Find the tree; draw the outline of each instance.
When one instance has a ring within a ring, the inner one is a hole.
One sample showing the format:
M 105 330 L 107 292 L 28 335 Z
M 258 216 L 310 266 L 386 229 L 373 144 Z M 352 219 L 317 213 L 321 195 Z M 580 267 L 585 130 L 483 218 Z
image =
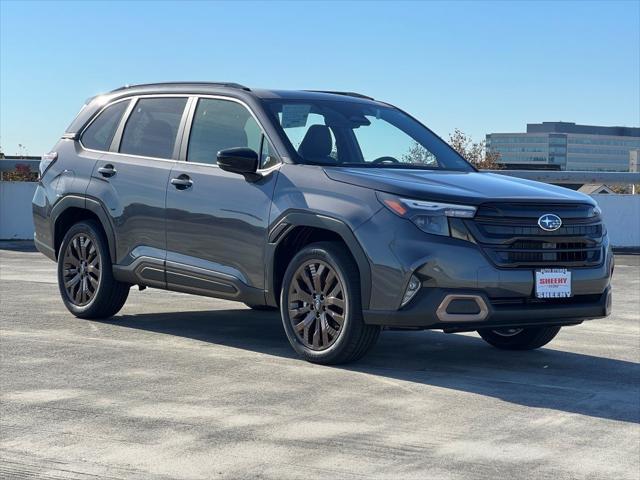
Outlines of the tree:
M 15 170 L 6 172 L 0 172 L 0 180 L 9 181 L 18 181 L 33 182 L 37 181 L 38 177 L 38 172 L 33 172 L 29 165 L 23 164 L 15 164 Z
M 455 129 L 453 133 L 449 135 L 449 144 L 462 156 L 468 161 L 478 168 L 483 170 L 492 169 L 496 170 L 504 168 L 504 165 L 499 162 L 500 154 L 496 152 L 487 149 L 485 141 L 475 142 L 468 136 L 459 129 Z
M 634 193 L 636 194 L 640 194 L 640 185 L 606 185 L 616 194 L 630 194 Z
M 437 165 L 437 161 L 435 156 L 421 145 L 417 142 L 415 142 L 410 148 L 408 152 L 402 155 L 402 161 L 407 163 L 428 164 Z

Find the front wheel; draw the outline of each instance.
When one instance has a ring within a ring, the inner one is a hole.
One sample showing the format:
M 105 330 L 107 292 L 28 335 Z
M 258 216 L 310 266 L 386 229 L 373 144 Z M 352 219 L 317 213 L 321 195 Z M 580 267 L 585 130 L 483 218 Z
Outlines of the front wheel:
M 285 331 L 292 346 L 300 356 L 311 362 L 322 364 L 339 364 L 356 360 L 363 356 L 375 343 L 380 333 L 380 327 L 366 324 L 363 322 L 359 273 L 355 262 L 345 250 L 344 246 L 334 242 L 318 242 L 303 248 L 292 260 L 285 273 L 282 286 L 280 308 Z
M 479 335 L 488 343 L 497 348 L 508 350 L 530 350 L 539 348 L 550 342 L 558 333 L 561 327 L 557 326 L 552 326 L 548 327 L 511 328 L 489 329 L 478 330 Z

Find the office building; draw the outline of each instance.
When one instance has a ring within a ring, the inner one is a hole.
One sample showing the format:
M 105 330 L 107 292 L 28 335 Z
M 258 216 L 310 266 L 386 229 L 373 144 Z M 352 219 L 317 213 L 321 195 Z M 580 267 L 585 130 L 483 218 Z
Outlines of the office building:
M 612 171 L 629 171 L 630 151 L 640 148 L 640 128 L 579 125 L 568 122 L 544 122 L 539 124 L 527 124 L 527 131 L 523 133 L 491 133 L 486 136 L 487 148 L 500 154 L 500 163 L 533 168 L 544 168 L 543 165 L 553 168 L 565 170 Z

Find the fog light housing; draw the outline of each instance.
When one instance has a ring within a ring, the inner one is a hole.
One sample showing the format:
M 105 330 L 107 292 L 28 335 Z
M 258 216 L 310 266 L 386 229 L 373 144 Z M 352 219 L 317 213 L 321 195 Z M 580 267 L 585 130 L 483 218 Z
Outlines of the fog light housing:
M 421 284 L 420 280 L 415 276 L 417 275 L 412 274 L 407 286 L 401 303 L 401 307 L 404 307 L 415 295 L 419 291 Z
M 419 215 L 413 218 L 413 222 L 424 232 L 438 235 L 449 236 L 450 234 L 448 219 L 446 216 L 435 216 Z

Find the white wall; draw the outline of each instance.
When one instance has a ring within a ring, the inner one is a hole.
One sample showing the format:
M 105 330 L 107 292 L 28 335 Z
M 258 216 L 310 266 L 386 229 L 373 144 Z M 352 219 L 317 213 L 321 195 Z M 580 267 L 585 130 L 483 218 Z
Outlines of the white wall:
M 37 183 L 33 182 L 16 182 L 0 181 L 0 239 L 32 239 L 34 228 L 32 218 L 32 208 L 31 203 L 36 189 Z
M 592 196 L 596 201 L 602 210 L 602 214 L 608 231 L 611 243 L 615 247 L 629 247 L 640 248 L 640 195 L 597 194 Z
M 37 184 L 32 182 L 0 182 L 0 239 L 33 239 L 33 229 L 31 203 Z M 615 195 L 601 194 L 592 196 L 601 207 L 612 245 L 616 247 L 629 247 L 640 248 L 640 195 Z

